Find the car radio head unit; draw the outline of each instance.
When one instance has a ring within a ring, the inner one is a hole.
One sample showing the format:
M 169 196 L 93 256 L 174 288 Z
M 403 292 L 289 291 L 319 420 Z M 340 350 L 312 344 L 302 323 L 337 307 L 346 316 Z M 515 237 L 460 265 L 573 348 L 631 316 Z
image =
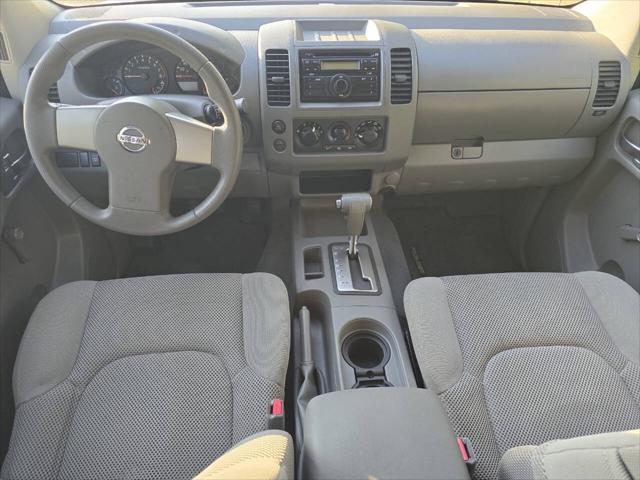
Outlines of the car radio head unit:
M 299 51 L 299 57 L 301 102 L 365 102 L 380 101 L 380 49 L 375 49 L 304 49 Z

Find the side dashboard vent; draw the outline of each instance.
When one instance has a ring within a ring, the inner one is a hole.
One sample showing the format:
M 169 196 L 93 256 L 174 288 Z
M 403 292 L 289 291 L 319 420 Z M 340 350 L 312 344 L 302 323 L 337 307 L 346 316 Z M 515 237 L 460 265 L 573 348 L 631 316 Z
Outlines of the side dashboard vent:
M 283 49 L 271 49 L 266 51 L 266 60 L 267 104 L 270 106 L 286 106 L 290 105 L 290 78 L 289 55 L 288 51 Z
M 393 48 L 391 51 L 391 104 L 404 104 L 411 103 L 412 99 L 412 63 L 411 50 L 408 48 Z
M 615 104 L 619 91 L 621 80 L 621 66 L 619 61 L 601 61 L 599 65 L 598 83 L 596 92 L 593 103 L 593 108 L 605 108 L 613 106 Z
M 57 83 L 54 83 L 54 84 L 50 86 L 48 93 L 48 100 L 52 103 L 60 103 L 60 97 Z M 30 76 L 35 68 L 30 68 L 29 73 Z
M 48 100 L 53 103 L 60 103 L 60 98 L 57 83 L 55 83 L 49 88 L 48 95 Z
M 4 32 L 0 32 L 0 62 L 2 63 L 6 63 L 10 62 L 10 55 L 9 48 Z

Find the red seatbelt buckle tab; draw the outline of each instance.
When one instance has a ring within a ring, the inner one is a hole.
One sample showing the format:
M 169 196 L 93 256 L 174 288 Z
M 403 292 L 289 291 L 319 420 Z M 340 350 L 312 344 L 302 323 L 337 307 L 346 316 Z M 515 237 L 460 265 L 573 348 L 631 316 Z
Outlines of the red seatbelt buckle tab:
M 269 409 L 269 414 L 268 423 L 269 429 L 275 429 L 284 430 L 284 400 L 277 398 L 272 400 Z
M 460 451 L 462 458 L 468 469 L 471 475 L 472 474 L 476 464 L 476 456 L 470 440 L 469 438 L 465 437 L 457 437 L 456 439 L 458 447 Z

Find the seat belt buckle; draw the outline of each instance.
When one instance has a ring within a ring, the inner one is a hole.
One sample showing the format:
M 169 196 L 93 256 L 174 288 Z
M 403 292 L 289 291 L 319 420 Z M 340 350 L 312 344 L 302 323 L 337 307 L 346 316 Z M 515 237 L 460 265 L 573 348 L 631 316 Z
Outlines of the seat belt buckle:
M 271 429 L 284 430 L 284 400 L 276 398 L 271 401 L 269 409 L 268 427 Z
M 477 461 L 475 453 L 470 440 L 468 437 L 457 437 L 456 439 L 458 447 L 460 451 L 463 461 L 466 465 L 470 475 L 472 475 Z

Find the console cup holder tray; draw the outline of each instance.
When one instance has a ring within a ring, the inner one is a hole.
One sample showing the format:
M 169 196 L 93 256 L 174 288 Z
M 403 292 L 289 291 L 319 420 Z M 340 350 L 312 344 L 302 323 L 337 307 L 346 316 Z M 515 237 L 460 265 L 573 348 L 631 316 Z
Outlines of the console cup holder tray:
M 390 348 L 387 342 L 377 333 L 370 331 L 356 331 L 345 338 L 342 344 L 342 355 L 345 360 L 355 371 L 356 382 L 352 388 L 361 388 L 387 386 L 393 386 L 386 378 L 385 367 L 389 361 L 390 357 Z

